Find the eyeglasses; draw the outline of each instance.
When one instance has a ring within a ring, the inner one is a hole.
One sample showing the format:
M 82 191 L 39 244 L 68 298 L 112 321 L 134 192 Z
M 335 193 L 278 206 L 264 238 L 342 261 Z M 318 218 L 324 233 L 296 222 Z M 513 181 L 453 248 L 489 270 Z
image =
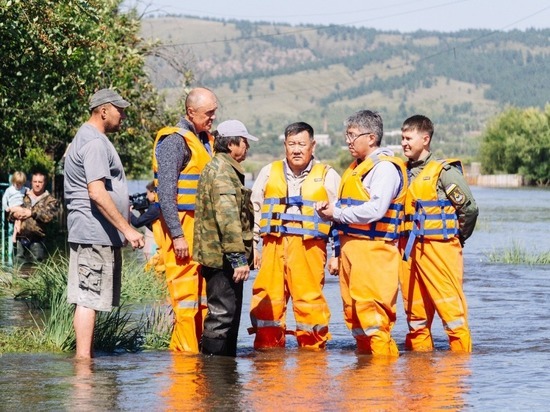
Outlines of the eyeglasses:
M 373 134 L 370 132 L 366 132 L 368 133 L 363 133 L 356 135 L 351 134 L 349 133 L 345 133 L 345 141 L 349 144 L 353 144 L 356 140 L 362 136 Z

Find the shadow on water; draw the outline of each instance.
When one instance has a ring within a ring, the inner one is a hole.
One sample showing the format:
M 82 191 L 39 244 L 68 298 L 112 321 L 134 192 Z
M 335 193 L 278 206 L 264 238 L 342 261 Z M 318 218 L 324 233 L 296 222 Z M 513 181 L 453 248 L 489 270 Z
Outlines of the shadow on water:
M 327 277 L 325 291 L 332 313 L 330 326 L 333 339 L 327 345 L 327 351 L 298 350 L 295 339 L 288 339 L 286 350 L 253 351 L 253 337 L 246 333 L 252 281 L 246 283 L 237 358 L 206 357 L 159 351 L 109 356 L 102 354 L 89 363 L 78 363 L 72 359 L 72 354 L 0 354 L 0 410 L 52 410 L 105 411 L 129 410 L 176 411 L 217 410 L 229 411 L 360 410 L 491 410 L 547 410 L 550 379 L 547 369 L 550 347 L 550 328 L 548 323 L 550 284 L 550 266 L 509 265 L 489 263 L 486 254 L 512 246 L 515 240 L 534 250 L 550 251 L 550 238 L 546 229 L 550 226 L 550 191 L 508 190 L 473 188 L 481 210 L 481 221 L 465 249 L 465 291 L 468 301 L 474 348 L 473 354 L 451 354 L 439 317 L 435 319 L 433 327 L 436 351 L 427 353 L 413 353 L 402 350 L 406 328 L 400 296 L 398 300 L 398 318 L 393 333 L 401 352 L 399 359 L 378 359 L 356 354 L 354 341 L 344 324 L 337 277 Z M 0 299 L 0 328 L 11 324 L 28 312 L 24 302 Z M 288 327 L 294 328 L 291 306 L 288 315 Z

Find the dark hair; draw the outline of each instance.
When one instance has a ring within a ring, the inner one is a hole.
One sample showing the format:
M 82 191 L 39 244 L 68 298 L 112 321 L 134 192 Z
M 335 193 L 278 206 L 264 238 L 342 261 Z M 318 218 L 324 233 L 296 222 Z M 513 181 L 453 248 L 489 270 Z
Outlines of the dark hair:
M 48 174 L 45 168 L 36 168 L 31 171 L 31 178 L 35 176 L 36 175 L 40 175 L 44 176 L 44 182 L 47 183 L 48 181 Z
M 151 191 L 149 192 L 154 192 L 155 190 L 155 186 L 154 181 L 149 182 L 146 186 L 146 190 Z
M 356 127 L 360 129 L 366 133 L 373 133 L 376 137 L 376 142 L 377 146 L 380 146 L 382 140 L 383 134 L 383 121 L 381 115 L 377 112 L 369 110 L 361 110 L 348 117 L 345 123 L 345 127 L 346 131 L 352 127 Z
M 296 122 L 287 126 L 285 129 L 284 136 L 285 134 L 285 139 L 290 136 L 292 136 L 300 133 L 304 131 L 307 131 L 311 141 L 312 140 L 314 139 L 314 131 L 312 127 L 312 126 L 307 123 L 303 122 Z
M 413 115 L 404 121 L 402 126 L 401 131 L 416 130 L 420 132 L 427 133 L 431 139 L 433 135 L 434 131 L 434 126 L 431 120 L 427 117 L 423 115 Z
M 230 153 L 229 147 L 231 144 L 236 145 L 240 145 L 242 137 L 240 136 L 221 136 L 217 130 L 213 132 L 215 138 L 214 143 L 214 151 L 217 153 Z

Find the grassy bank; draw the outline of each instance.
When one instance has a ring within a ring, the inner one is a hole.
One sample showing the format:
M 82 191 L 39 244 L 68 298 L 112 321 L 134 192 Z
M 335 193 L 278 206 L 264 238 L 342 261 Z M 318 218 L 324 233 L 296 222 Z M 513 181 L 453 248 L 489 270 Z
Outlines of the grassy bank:
M 66 290 L 68 261 L 66 257 L 56 254 L 45 262 L 32 269 L 26 277 L 21 270 L 4 268 L 0 273 L 0 295 L 25 301 L 34 320 L 33 325 L 29 327 L 0 327 L 0 353 L 14 352 L 71 351 L 75 349 L 75 337 L 72 323 L 73 319 L 74 307 L 66 302 Z M 95 350 L 102 352 L 135 351 L 146 349 L 167 349 L 172 327 L 172 314 L 165 304 L 167 291 L 164 278 L 153 271 L 144 271 L 143 263 L 133 258 L 126 257 L 123 264 L 122 295 L 122 305 L 109 312 L 98 312 L 94 337 Z

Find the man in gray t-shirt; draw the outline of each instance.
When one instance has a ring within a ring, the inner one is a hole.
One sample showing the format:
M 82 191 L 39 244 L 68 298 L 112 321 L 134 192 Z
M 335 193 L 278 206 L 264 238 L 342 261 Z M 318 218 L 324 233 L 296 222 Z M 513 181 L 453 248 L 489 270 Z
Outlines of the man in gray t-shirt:
M 124 238 L 118 231 L 99 210 L 97 205 L 90 200 L 88 189 L 89 182 L 105 179 L 105 188 L 120 213 L 127 222 L 128 218 L 128 204 L 129 200 L 127 184 L 122 164 L 118 154 L 109 139 L 95 127 L 88 122 L 80 127 L 70 147 L 64 169 L 65 176 L 64 185 L 68 216 L 67 222 L 69 234 L 68 241 L 75 243 L 108 245 L 118 247 L 122 247 Z
M 119 131 L 122 120 L 126 118 L 124 109 L 131 105 L 112 89 L 101 89 L 90 98 L 90 118 L 78 131 L 68 149 L 65 161 L 64 180 L 65 197 L 68 213 L 68 239 L 70 247 L 70 258 L 68 284 L 68 302 L 76 305 L 74 324 L 76 335 L 76 358 L 91 358 L 93 354 L 93 335 L 95 323 L 96 311 L 110 311 L 113 306 L 118 306 L 120 295 L 121 261 L 121 248 L 125 239 L 135 248 L 142 248 L 144 244 L 143 235 L 132 227 L 128 222 L 129 202 L 127 184 L 122 164 L 119 155 L 105 134 Z

